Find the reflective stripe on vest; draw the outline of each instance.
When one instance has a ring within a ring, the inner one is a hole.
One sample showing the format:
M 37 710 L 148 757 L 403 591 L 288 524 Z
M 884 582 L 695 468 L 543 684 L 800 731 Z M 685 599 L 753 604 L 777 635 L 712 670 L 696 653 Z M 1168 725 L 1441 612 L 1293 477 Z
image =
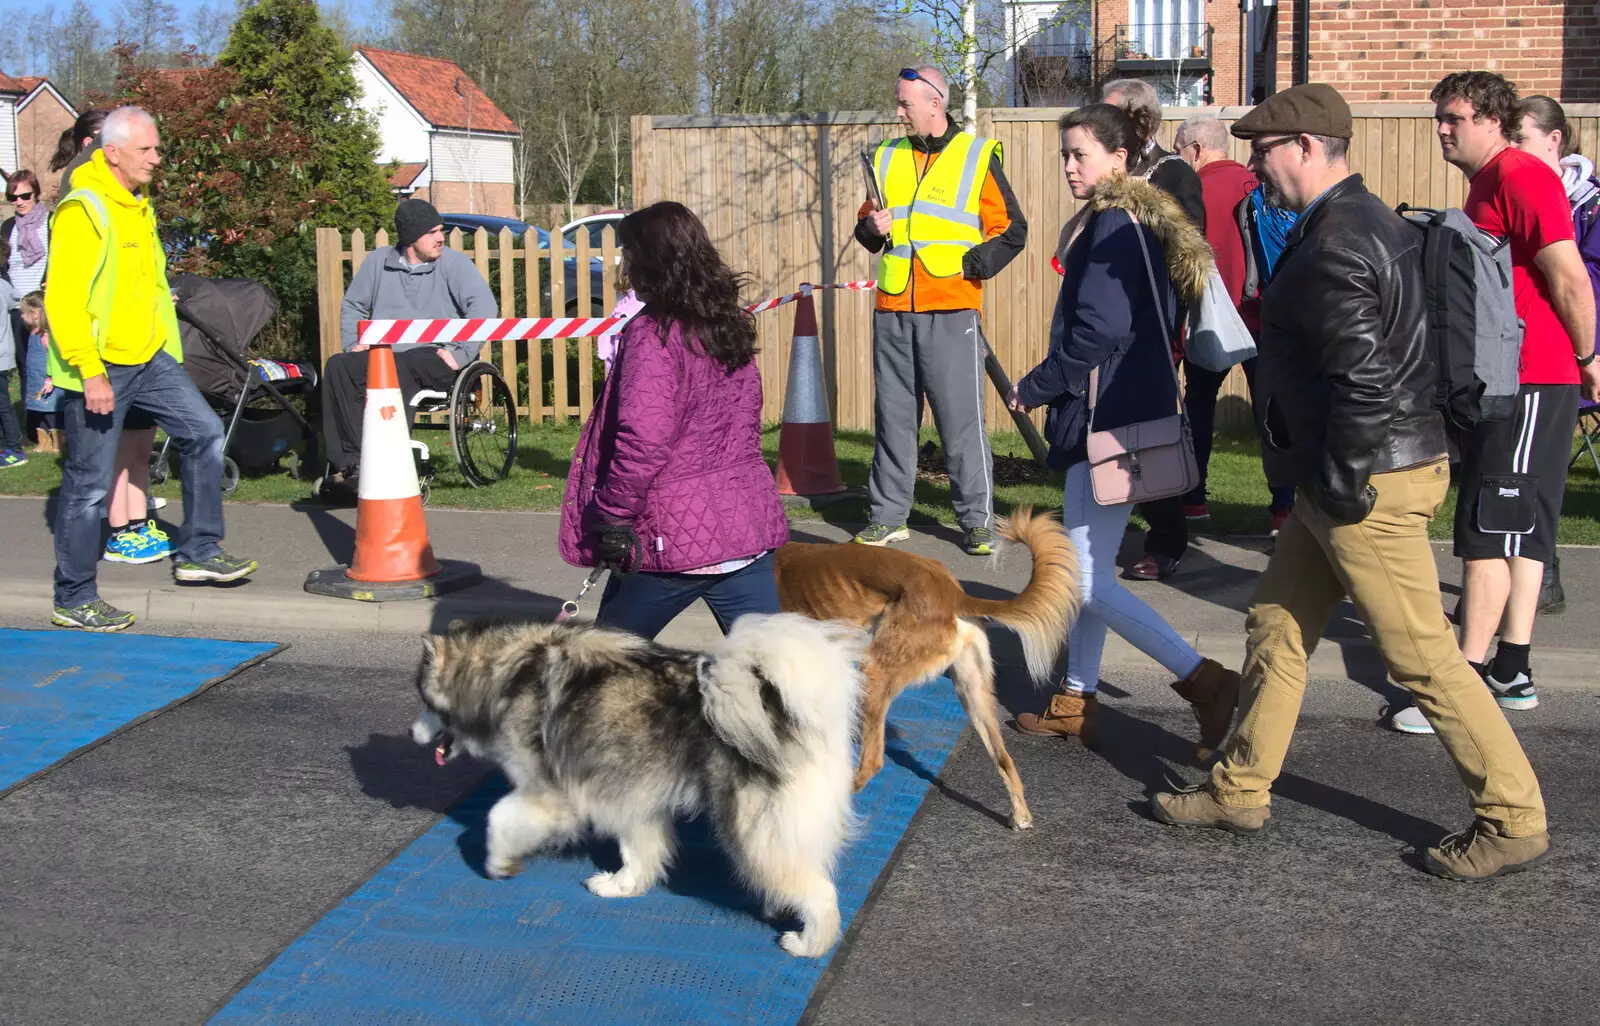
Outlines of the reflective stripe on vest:
M 965 253 L 983 241 L 980 207 L 982 188 L 992 159 L 1001 158 L 1000 143 L 959 131 L 918 180 L 916 159 L 909 138 L 885 142 L 878 147 L 874 162 L 884 199 L 894 219 L 888 246 L 879 257 L 878 288 L 888 294 L 902 294 L 909 285 L 913 258 L 919 260 L 929 275 L 940 278 L 960 277 Z

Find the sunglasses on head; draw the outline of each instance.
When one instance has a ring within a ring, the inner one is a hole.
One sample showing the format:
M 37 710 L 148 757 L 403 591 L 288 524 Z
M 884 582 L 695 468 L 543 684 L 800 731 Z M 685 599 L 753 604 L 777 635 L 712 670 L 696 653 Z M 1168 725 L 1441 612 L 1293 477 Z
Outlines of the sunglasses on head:
M 24 200 L 33 199 L 35 194 L 33 192 L 17 193 L 8 192 L 5 194 L 8 202 L 15 202 L 19 200 Z
M 939 86 L 923 77 L 915 68 L 902 68 L 899 73 L 900 79 L 907 81 L 920 81 L 930 86 L 942 98 L 947 98 L 944 92 Z

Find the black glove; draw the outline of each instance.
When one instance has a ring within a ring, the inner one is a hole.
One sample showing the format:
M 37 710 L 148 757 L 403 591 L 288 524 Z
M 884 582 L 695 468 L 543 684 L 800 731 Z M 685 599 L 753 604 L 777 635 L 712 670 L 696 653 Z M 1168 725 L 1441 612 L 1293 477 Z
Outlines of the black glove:
M 1337 497 L 1318 484 L 1312 487 L 1312 496 L 1314 501 L 1336 524 L 1348 526 L 1362 522 L 1374 509 L 1377 497 L 1376 489 L 1372 484 L 1368 483 L 1363 486 L 1359 495 L 1348 497 Z
M 594 547 L 600 565 L 619 571 L 625 571 L 637 563 L 642 553 L 641 542 L 631 524 L 615 522 L 603 522 L 596 525 L 592 532 L 595 539 Z

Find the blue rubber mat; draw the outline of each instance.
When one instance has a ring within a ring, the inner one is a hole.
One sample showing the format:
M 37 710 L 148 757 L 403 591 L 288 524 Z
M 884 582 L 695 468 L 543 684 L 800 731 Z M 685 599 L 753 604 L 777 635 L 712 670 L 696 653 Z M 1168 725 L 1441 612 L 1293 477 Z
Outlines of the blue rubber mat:
M 485 814 L 507 787 L 497 774 L 291 945 L 216 1015 L 217 1023 L 468 1023 L 497 1024 L 792 1023 L 799 1019 L 829 960 L 794 958 L 777 947 L 778 926 L 760 919 L 758 903 L 733 880 L 729 865 L 701 820 L 680 826 L 680 857 L 667 882 L 639 899 L 604 899 L 591 895 L 580 882 L 600 867 L 616 869 L 615 846 L 608 843 L 568 855 L 531 858 L 520 876 L 501 882 L 481 877 Z M 885 767 L 855 799 L 865 827 L 843 852 L 837 875 L 841 911 L 847 928 L 885 867 L 966 721 L 948 680 L 904 692 L 891 709 Z
M 280 645 L 138 635 L 0 629 L 0 795 L 8 792 L 77 753 L 94 746 L 278 651 Z

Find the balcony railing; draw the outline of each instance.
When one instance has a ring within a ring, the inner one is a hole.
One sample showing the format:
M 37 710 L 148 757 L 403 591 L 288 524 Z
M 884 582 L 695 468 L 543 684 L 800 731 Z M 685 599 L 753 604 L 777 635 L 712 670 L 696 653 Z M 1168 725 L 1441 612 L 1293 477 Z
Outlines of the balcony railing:
M 1120 65 L 1182 62 L 1187 67 L 1209 67 L 1211 59 L 1212 27 L 1199 21 L 1198 22 L 1125 24 L 1116 26 L 1115 59 Z

